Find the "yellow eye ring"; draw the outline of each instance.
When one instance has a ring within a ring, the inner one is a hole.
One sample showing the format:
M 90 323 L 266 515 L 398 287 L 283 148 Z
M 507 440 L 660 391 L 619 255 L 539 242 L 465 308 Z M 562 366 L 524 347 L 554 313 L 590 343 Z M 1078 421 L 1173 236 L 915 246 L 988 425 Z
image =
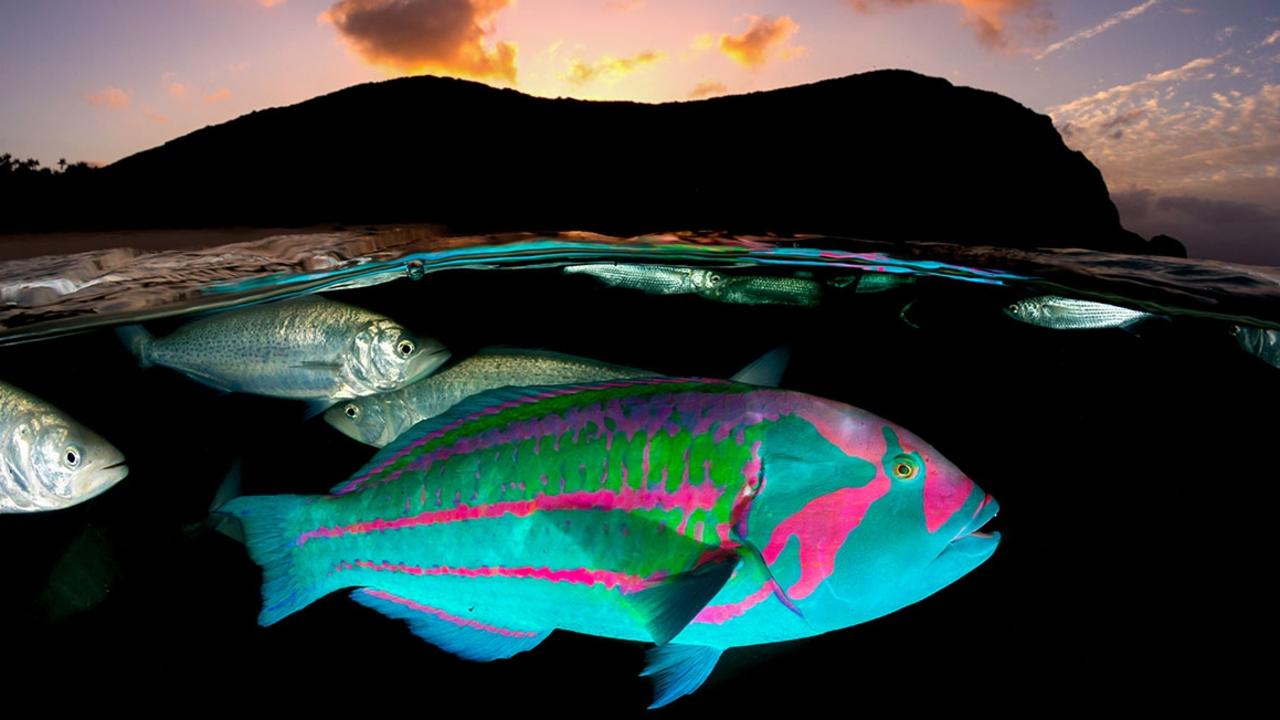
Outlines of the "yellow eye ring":
M 891 472 L 896 479 L 903 480 L 910 480 L 916 477 L 919 472 L 919 468 L 917 464 L 913 459 L 906 457 L 900 457 L 895 459 L 891 467 Z

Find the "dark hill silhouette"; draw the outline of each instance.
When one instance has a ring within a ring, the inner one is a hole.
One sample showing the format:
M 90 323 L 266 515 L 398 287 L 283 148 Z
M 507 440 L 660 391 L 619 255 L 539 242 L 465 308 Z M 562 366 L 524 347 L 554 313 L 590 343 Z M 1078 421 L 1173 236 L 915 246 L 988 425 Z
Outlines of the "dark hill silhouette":
M 1072 246 L 1142 253 L 1147 245 L 1123 229 L 1099 171 L 1081 154 L 1066 147 L 1049 119 L 999 95 L 904 71 L 879 71 L 784 89 L 697 101 L 653 105 L 537 98 L 472 82 L 434 77 L 414 77 L 356 86 L 287 107 L 259 111 L 197 131 L 104 168 L 96 194 L 83 202 L 89 221 L 106 226 L 162 226 L 436 221 L 457 232 L 584 229 L 619 235 L 677 229 L 710 229 L 733 232 L 808 232 L 896 240 L 931 240 L 1014 246 Z

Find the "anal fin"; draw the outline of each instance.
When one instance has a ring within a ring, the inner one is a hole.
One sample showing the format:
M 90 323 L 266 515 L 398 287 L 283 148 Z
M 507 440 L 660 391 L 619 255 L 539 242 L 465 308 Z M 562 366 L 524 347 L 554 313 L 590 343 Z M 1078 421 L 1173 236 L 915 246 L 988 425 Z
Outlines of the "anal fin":
M 662 707 L 697 690 L 709 676 L 722 653 L 722 649 L 703 646 L 672 644 L 651 649 L 646 653 L 647 665 L 641 676 L 652 676 L 654 684 L 654 700 L 649 709 Z
M 352 599 L 389 617 L 406 621 L 414 634 L 434 645 L 461 658 L 481 662 L 504 659 L 534 648 L 550 634 L 550 630 L 538 632 L 517 630 L 458 616 L 404 597 L 373 588 L 361 588 L 352 592 Z

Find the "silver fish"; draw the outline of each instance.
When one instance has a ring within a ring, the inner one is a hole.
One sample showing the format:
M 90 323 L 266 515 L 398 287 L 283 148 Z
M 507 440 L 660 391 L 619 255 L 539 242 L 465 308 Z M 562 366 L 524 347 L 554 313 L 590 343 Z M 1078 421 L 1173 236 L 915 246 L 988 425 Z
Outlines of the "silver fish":
M 670 295 L 692 294 L 725 303 L 754 305 L 767 304 L 779 304 L 811 306 L 819 303 L 823 284 L 809 278 L 778 276 L 754 276 L 726 275 L 707 268 L 615 263 L 565 266 L 564 272 L 572 274 L 586 274 L 596 277 L 610 286 L 639 290 L 652 294 Z
M 334 406 L 324 413 L 325 420 L 345 435 L 366 444 L 383 447 L 418 422 L 436 416 L 463 399 L 486 390 L 507 386 L 556 385 L 650 376 L 657 373 L 561 354 L 528 350 L 488 350 L 468 358 L 441 372 L 409 385 L 397 391 L 348 400 Z
M 640 290 L 652 294 L 689 294 L 713 290 L 724 280 L 722 275 L 706 268 L 616 263 L 573 265 L 562 268 L 565 273 L 591 275 L 611 286 Z
M 698 292 L 702 297 L 728 303 L 751 305 L 762 305 L 769 304 L 803 306 L 814 306 L 820 304 L 823 288 L 820 282 L 809 278 L 778 276 L 727 276 L 712 289 Z
M 432 372 L 447 360 L 449 353 L 437 340 L 415 336 L 395 321 L 374 313 L 316 295 L 264 304 L 196 320 L 163 338 L 154 338 L 138 325 L 119 329 L 119 334 L 144 367 L 159 365 L 177 370 L 197 381 L 217 389 L 310 401 L 320 410 L 338 401 L 398 389 Z
M 0 513 L 34 512 L 62 509 L 85 501 L 102 493 L 127 476 L 128 471 L 123 454 L 104 439 L 46 402 L 10 385 L 0 383 Z
M 1153 316 L 1153 314 L 1103 303 L 1058 296 L 1039 296 L 1018 301 L 1006 307 L 1004 312 L 1015 319 L 1029 324 L 1052 329 L 1096 329 L 1124 327 Z
M 1280 330 L 1250 326 L 1233 326 L 1233 333 L 1240 346 L 1247 352 L 1255 356 L 1274 367 L 1280 368 Z
M 506 386 L 552 385 L 594 382 L 637 377 L 657 377 L 658 373 L 569 355 L 535 350 L 495 349 L 481 352 L 439 373 L 394 392 L 354 399 L 339 403 L 324 413 L 325 420 L 345 435 L 366 444 L 383 447 L 418 422 L 438 415 L 467 397 L 488 390 Z M 790 349 L 784 346 L 766 353 L 733 376 L 734 381 L 752 385 L 777 387 L 789 359 Z
M 865 272 L 861 274 L 835 278 L 828 282 L 834 287 L 841 288 L 853 287 L 855 293 L 862 294 L 880 293 L 898 289 L 904 286 L 916 283 L 917 279 L 915 275 L 900 274 L 881 272 Z

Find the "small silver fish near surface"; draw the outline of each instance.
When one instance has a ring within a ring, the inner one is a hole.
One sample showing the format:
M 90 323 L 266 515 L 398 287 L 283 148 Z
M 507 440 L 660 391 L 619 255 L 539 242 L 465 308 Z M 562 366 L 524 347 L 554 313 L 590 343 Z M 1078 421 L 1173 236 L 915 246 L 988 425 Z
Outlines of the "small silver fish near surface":
M 434 371 L 450 357 L 440 342 L 417 336 L 393 320 L 373 312 L 318 296 L 308 296 L 284 301 L 261 304 L 196 320 L 163 338 L 155 338 L 138 325 L 118 328 L 118 334 L 144 367 L 157 365 L 171 368 L 215 389 L 310 401 L 320 411 L 337 401 L 398 389 Z
M 657 265 L 616 263 L 601 263 L 597 264 L 572 265 L 562 268 L 565 273 L 590 275 L 611 286 L 644 291 L 651 294 L 690 294 L 713 290 L 723 281 L 723 277 L 712 270 L 705 268 Z
M 1233 327 L 1233 334 L 1242 349 L 1274 367 L 1280 368 L 1280 330 L 1245 325 Z
M 727 303 L 747 305 L 785 305 L 809 307 L 818 305 L 822 299 L 823 285 L 816 280 L 809 278 L 781 276 L 726 276 L 712 289 L 698 292 L 702 297 Z
M 96 497 L 126 477 L 128 473 L 124 455 L 104 439 L 43 400 L 8 384 L 0 383 L 0 513 L 39 512 L 66 508 Z
M 564 272 L 571 274 L 588 274 L 611 286 L 643 291 L 650 294 L 668 295 L 695 294 L 707 299 L 733 304 L 758 305 L 772 304 L 806 306 L 816 305 L 820 302 L 823 285 L 815 279 L 803 277 L 756 275 L 729 275 L 708 268 L 616 263 L 565 266 Z
M 1059 296 L 1046 295 L 1020 300 L 1006 307 L 1005 313 L 1016 320 L 1036 326 L 1054 329 L 1092 329 L 1121 328 L 1152 317 L 1153 314 L 1099 302 L 1083 300 Z

